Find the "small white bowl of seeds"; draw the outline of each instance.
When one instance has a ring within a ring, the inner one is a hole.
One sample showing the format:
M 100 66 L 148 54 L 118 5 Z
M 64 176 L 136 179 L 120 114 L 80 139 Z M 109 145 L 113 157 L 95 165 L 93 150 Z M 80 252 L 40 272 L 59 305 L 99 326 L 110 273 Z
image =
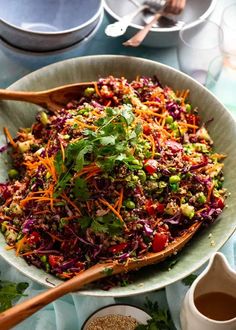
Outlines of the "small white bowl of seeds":
M 100 309 L 91 315 L 85 322 L 82 327 L 82 330 L 135 330 L 138 325 L 143 324 L 147 324 L 147 321 L 152 318 L 143 310 L 137 307 L 131 305 L 121 304 L 114 304 Z

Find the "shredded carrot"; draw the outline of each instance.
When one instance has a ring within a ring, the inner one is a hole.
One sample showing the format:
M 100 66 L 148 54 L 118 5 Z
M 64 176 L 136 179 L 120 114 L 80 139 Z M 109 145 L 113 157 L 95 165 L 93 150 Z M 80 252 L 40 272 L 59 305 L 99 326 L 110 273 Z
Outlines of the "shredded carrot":
M 124 191 L 123 187 L 122 187 L 120 192 L 120 196 L 118 202 L 118 203 L 117 207 L 118 205 L 117 210 L 119 214 L 120 212 L 120 210 L 122 206 L 123 201 Z
M 94 85 L 96 93 L 99 97 L 103 97 L 102 96 L 98 88 L 97 82 L 94 82 Z
M 186 89 L 183 94 L 183 96 L 182 96 L 184 100 L 188 97 L 190 91 L 188 90 L 190 89 Z
M 162 118 L 163 118 L 163 115 L 161 114 L 156 113 L 156 112 L 151 110 L 147 110 L 135 109 L 135 113 L 136 112 L 143 115 L 151 115 L 156 116 Z
M 16 244 L 16 248 L 17 246 L 16 251 L 16 256 L 18 256 L 23 246 L 27 239 L 27 235 L 24 236 L 24 237 L 19 240 Z
M 75 210 L 80 214 L 78 215 L 81 215 L 81 211 L 80 210 L 75 203 L 68 198 L 65 194 L 64 192 L 62 195 L 61 195 L 63 199 L 67 201 L 69 204 L 73 206 Z
M 90 125 L 80 121 L 78 119 L 74 118 L 73 117 L 73 121 L 77 123 L 79 126 L 87 128 L 94 130 L 95 130 L 98 128 L 94 125 Z
M 200 128 L 198 126 L 194 124 L 195 125 L 183 122 L 179 122 L 179 125 L 182 126 L 183 126 L 196 129 L 196 128 Z
M 151 105 L 160 107 L 160 102 L 154 101 L 146 101 L 142 103 L 145 105 Z
M 5 127 L 3 128 L 4 132 L 4 133 L 6 137 L 9 141 L 11 145 L 15 148 L 17 148 L 17 145 L 13 139 L 7 127 Z
M 32 200 L 36 200 L 38 202 L 49 201 L 51 203 L 53 201 L 59 201 L 59 199 L 55 199 L 50 197 L 37 196 L 39 197 L 28 197 L 20 201 L 20 206 L 24 207 L 28 202 Z
M 120 221 L 124 223 L 124 221 L 120 214 L 115 210 L 113 206 L 104 199 L 103 198 L 99 198 L 99 201 L 104 205 L 108 207 L 120 220 Z

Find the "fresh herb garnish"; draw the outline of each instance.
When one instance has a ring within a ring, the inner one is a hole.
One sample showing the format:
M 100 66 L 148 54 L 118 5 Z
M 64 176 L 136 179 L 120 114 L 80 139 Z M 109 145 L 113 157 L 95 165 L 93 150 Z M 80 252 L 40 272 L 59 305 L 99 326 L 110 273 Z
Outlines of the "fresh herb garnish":
M 147 301 L 144 306 L 151 317 L 151 319 L 147 321 L 147 325 L 138 325 L 135 330 L 168 330 L 173 329 L 173 322 L 172 322 L 170 314 L 168 310 L 163 310 L 159 308 L 158 302 L 151 302 L 148 298 Z
M 109 213 L 105 215 L 100 217 L 96 217 L 93 221 L 91 225 L 91 228 L 95 231 L 93 232 L 108 233 L 113 236 L 121 233 L 123 228 L 123 223 L 116 218 L 112 213 Z
M 28 286 L 28 283 L 24 282 L 16 283 L 8 281 L 4 281 L 0 280 L 0 312 L 2 312 L 7 309 L 11 307 L 16 299 L 21 297 L 24 296 L 28 296 L 23 294 L 23 293 Z

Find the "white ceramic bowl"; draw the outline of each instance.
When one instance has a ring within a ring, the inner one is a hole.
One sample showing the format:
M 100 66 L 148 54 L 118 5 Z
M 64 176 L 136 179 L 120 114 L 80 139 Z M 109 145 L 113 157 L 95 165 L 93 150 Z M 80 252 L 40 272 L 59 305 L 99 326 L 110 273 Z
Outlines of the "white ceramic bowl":
M 0 36 L 10 44 L 22 49 L 36 51 L 49 51 L 61 49 L 77 43 L 88 35 L 95 27 L 99 21 L 102 9 L 102 0 L 59 0 L 43 0 L 39 1 L 25 0 L 0 0 Z
M 100 15 L 97 24 L 93 30 L 82 40 L 72 45 L 65 48 L 59 50 L 39 52 L 26 50 L 21 49 L 13 46 L 1 38 L 0 39 L 0 47 L 4 54 L 9 58 L 16 63 L 18 63 L 22 66 L 31 70 L 34 70 L 46 65 L 60 61 L 66 59 L 82 55 L 87 52 L 85 51 L 89 46 L 89 42 L 94 38 L 100 27 L 102 23 L 104 15 L 103 9 Z
M 202 122 L 210 122 L 208 126 L 209 132 L 215 144 L 215 150 L 219 153 L 228 154 L 224 162 L 224 168 L 225 186 L 231 194 L 227 201 L 228 206 L 214 224 L 198 233 L 183 250 L 179 255 L 178 262 L 170 269 L 163 270 L 159 264 L 143 268 L 133 274 L 132 282 L 124 287 L 115 287 L 107 291 L 102 290 L 95 286 L 87 286 L 80 290 L 79 294 L 95 296 L 111 296 L 115 297 L 128 296 L 160 289 L 185 277 L 199 268 L 209 259 L 213 252 L 219 250 L 235 230 L 236 226 L 236 178 L 235 174 L 236 154 L 235 142 L 236 138 L 236 123 L 229 111 L 203 86 L 188 76 L 172 68 L 157 62 L 128 56 L 97 55 L 71 59 L 53 64 L 31 73 L 9 87 L 14 90 L 43 90 L 71 83 L 96 80 L 100 77 L 106 77 L 110 75 L 118 77 L 125 77 L 130 81 L 138 76 L 147 76 L 152 77 L 156 75 L 163 86 L 168 85 L 175 90 L 190 90 L 189 100 L 193 107 L 198 107 Z M 38 107 L 23 102 L 1 101 L 0 106 L 0 146 L 5 145 L 5 137 L 3 133 L 3 127 L 8 127 L 13 137 L 20 127 L 30 127 L 35 120 Z M 0 233 L 0 255 L 14 267 L 32 279 L 48 287 L 52 287 L 63 282 L 53 276 L 33 266 L 29 266 L 24 259 L 16 256 L 14 250 L 7 251 L 4 237 Z M 0 154 L 0 183 L 5 181 L 9 167 L 3 154 Z M 214 239 L 214 246 L 210 243 Z
M 102 317 L 110 315 L 115 315 L 130 316 L 136 319 L 139 324 L 146 324 L 149 319 L 151 318 L 145 311 L 137 307 L 131 305 L 125 304 L 114 304 L 116 305 L 111 305 L 102 308 L 93 313 L 84 323 L 81 330 L 87 330 L 90 323 L 95 319 L 99 317 Z
M 184 23 L 192 22 L 192 23 L 196 22 L 200 19 L 207 18 L 213 11 L 215 7 L 216 0 L 187 0 L 186 5 L 182 13 L 179 15 L 173 16 L 175 15 L 169 16 L 176 21 L 181 21 L 183 24 L 177 24 L 176 26 L 164 27 L 152 28 L 142 43 L 142 45 L 150 47 L 166 47 L 175 46 L 178 41 L 178 35 L 180 28 Z M 133 3 L 132 0 L 104 0 L 104 7 L 108 18 L 110 22 L 115 22 L 113 21 L 118 20 L 123 16 L 133 11 L 137 8 Z M 140 30 L 142 29 L 145 23 L 143 19 L 143 14 L 141 13 L 135 17 L 125 33 L 125 38 L 127 39 L 131 37 Z M 143 0 L 136 0 L 136 2 L 143 3 Z

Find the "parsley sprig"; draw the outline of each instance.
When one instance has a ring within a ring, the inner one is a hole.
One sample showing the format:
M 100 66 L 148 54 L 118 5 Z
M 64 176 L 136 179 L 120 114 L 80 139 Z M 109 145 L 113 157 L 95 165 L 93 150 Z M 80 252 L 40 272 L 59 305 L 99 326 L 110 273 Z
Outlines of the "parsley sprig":
M 24 282 L 16 283 L 13 282 L 0 280 L 0 312 L 2 312 L 7 309 L 11 307 L 16 300 L 16 299 L 21 297 L 24 296 L 28 296 L 23 294 L 23 293 L 28 286 L 28 283 Z
M 163 310 L 159 308 L 158 302 L 151 302 L 148 298 L 144 306 L 151 317 L 151 319 L 147 321 L 147 325 L 138 325 L 135 330 L 168 330 L 173 329 L 173 322 L 172 322 L 170 314 L 168 310 Z

